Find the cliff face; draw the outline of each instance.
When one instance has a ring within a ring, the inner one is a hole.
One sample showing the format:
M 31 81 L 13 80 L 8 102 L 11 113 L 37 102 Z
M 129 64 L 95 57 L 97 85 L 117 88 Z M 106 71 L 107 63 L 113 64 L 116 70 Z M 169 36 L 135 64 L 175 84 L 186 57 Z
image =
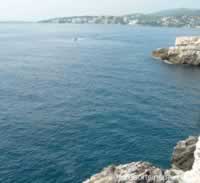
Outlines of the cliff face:
M 189 137 L 189 138 L 183 141 L 178 142 L 175 148 L 174 149 L 172 156 L 172 168 L 177 169 L 179 169 L 185 171 L 191 170 L 194 162 L 194 152 L 196 148 L 196 144 L 198 140 L 198 138 L 196 137 Z
M 168 63 L 175 64 L 183 64 L 196 65 L 194 66 L 200 65 L 200 37 L 177 37 L 176 40 L 175 47 L 163 48 L 155 50 L 152 54 L 154 58 L 159 58 L 162 60 L 163 60 Z
M 103 171 L 93 176 L 89 179 L 83 183 L 200 183 L 200 138 L 194 137 L 190 137 L 183 141 L 178 142 L 174 150 L 172 158 L 172 168 L 168 170 L 164 170 L 160 168 L 156 167 L 151 164 L 147 162 L 136 162 L 128 164 L 123 165 L 115 166 L 114 165 L 104 169 Z
M 194 163 L 191 170 L 184 173 L 183 175 L 179 176 L 179 181 L 182 183 L 200 183 L 200 136 L 196 145 L 196 149 L 194 153 Z

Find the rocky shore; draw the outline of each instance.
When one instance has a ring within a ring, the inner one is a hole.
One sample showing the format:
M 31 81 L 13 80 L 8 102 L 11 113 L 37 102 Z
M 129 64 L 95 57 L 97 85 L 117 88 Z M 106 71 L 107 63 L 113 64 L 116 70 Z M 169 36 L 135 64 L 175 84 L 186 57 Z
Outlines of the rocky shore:
M 200 37 L 177 37 L 176 40 L 175 46 L 173 47 L 165 48 L 161 48 L 156 50 L 152 52 L 153 57 L 158 58 L 170 64 L 187 64 L 196 66 L 200 66 Z
M 172 162 L 171 169 L 166 170 L 156 167 L 151 164 L 147 162 L 134 162 L 129 164 L 121 165 L 117 166 L 113 165 L 106 168 L 101 172 L 93 176 L 87 180 L 82 183 L 200 183 L 200 138 L 191 136 L 188 139 L 178 142 L 174 149 L 172 157 Z

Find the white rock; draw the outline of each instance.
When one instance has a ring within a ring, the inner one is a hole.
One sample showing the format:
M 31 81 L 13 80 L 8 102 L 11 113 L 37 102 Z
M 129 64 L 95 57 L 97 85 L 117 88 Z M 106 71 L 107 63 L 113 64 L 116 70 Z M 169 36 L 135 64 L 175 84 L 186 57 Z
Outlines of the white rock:
M 176 40 L 175 47 L 164 48 L 153 51 L 153 56 L 156 58 L 160 58 L 160 59 L 165 61 L 165 63 L 167 59 L 167 63 L 176 64 L 183 64 L 196 65 L 194 66 L 200 65 L 200 37 L 177 37 Z
M 128 164 L 116 166 L 111 166 L 107 168 L 106 168 L 101 172 L 93 176 L 84 182 L 82 183 L 200 183 L 200 136 L 196 141 L 196 137 L 190 137 L 184 141 L 180 141 L 177 145 L 175 149 L 175 155 L 178 151 L 182 152 L 181 148 L 182 149 L 186 149 L 191 146 L 190 145 L 194 144 L 195 145 L 196 143 L 196 148 L 193 149 L 194 157 L 194 162 L 191 170 L 185 172 L 179 168 L 180 169 L 174 169 L 174 168 L 167 170 L 163 170 L 154 166 L 149 163 L 145 162 L 136 162 Z M 182 158 L 182 156 L 179 157 Z
M 194 163 L 192 169 L 192 170 L 185 172 L 180 178 L 180 183 L 200 183 L 200 136 L 196 145 L 196 149 L 194 155 L 194 159 L 195 157 Z
M 177 46 L 181 46 L 196 45 L 200 45 L 200 37 L 177 37 L 176 40 L 175 45 Z

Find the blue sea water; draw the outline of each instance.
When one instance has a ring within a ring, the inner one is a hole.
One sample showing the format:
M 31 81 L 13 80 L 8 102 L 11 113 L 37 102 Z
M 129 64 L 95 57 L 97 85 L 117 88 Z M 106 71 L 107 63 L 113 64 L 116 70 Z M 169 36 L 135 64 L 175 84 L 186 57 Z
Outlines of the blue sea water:
M 166 47 L 174 44 L 175 36 L 192 35 L 199 35 L 199 29 L 158 28 L 111 25 L 23 24 L 0 24 L 0 183 L 79 183 L 110 164 L 118 164 L 141 160 L 148 161 L 164 168 L 170 166 L 170 159 L 173 148 L 177 141 L 185 138 L 190 135 L 200 134 L 200 68 L 187 66 L 168 65 L 151 58 L 151 51 L 159 47 Z

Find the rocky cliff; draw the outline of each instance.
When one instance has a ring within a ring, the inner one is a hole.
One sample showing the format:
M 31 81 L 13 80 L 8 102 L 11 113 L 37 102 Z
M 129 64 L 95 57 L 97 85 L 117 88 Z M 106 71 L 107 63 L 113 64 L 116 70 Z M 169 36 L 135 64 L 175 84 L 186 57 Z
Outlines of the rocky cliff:
M 147 162 L 135 162 L 128 164 L 116 166 L 113 165 L 104 169 L 103 171 L 93 176 L 89 179 L 83 183 L 200 183 L 200 137 L 189 137 L 188 139 L 178 142 L 174 150 L 172 157 L 172 165 L 171 169 L 167 170 L 162 169 L 158 167 L 156 167 L 151 164 Z
M 174 47 L 164 48 L 158 49 L 152 52 L 153 57 L 158 58 L 159 58 L 164 61 L 171 64 L 186 64 L 198 66 L 200 65 L 200 37 L 178 37 L 177 39 L 176 37 L 176 42 Z

